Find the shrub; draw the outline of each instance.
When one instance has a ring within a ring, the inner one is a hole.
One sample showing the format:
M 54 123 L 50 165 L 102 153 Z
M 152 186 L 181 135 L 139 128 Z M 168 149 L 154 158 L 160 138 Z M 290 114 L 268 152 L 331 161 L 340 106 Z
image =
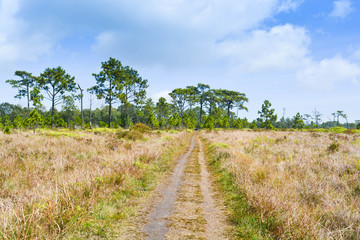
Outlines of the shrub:
M 327 149 L 329 151 L 327 152 L 333 153 L 339 150 L 340 144 L 337 142 L 333 142 L 333 143 L 329 145 Z
M 228 152 L 221 151 L 219 152 L 212 157 L 212 163 L 214 163 L 218 161 L 221 161 L 222 159 L 226 159 L 231 157 L 230 153 Z
M 348 129 L 344 131 L 344 133 L 349 134 L 354 134 L 355 133 L 352 129 Z
M 249 127 L 252 129 L 257 129 L 257 126 L 255 121 L 254 121 L 250 123 Z
M 116 137 L 120 139 L 120 138 L 124 138 L 128 133 L 128 131 L 119 131 L 116 133 Z
M 99 124 L 101 128 L 105 128 L 109 125 L 108 124 L 102 121 L 100 121 Z
M 147 133 L 152 131 L 152 129 L 146 125 L 142 123 L 138 123 L 134 125 L 133 124 L 130 128 L 130 131 L 137 131 L 141 133 Z
M 10 127 L 8 126 L 7 125 L 4 129 L 4 133 L 6 134 L 10 134 Z
M 118 123 L 114 122 L 111 122 L 111 128 L 115 128 L 115 129 L 119 128 L 119 127 Z
M 143 133 L 139 132 L 141 131 L 135 130 L 131 130 L 133 131 L 125 131 L 119 132 L 116 134 L 117 138 L 123 138 L 128 140 L 137 141 L 135 140 L 140 140 L 144 139 Z

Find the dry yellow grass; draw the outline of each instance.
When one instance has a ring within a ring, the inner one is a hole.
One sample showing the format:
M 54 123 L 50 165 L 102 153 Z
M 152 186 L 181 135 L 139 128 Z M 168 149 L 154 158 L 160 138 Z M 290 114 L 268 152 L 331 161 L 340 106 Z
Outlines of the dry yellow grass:
M 184 132 L 176 134 L 164 133 L 154 133 L 150 136 L 146 136 L 145 141 L 130 141 L 116 138 L 115 133 L 100 133 L 96 135 L 91 133 L 75 134 L 70 133 L 66 136 L 43 133 L 32 135 L 32 131 L 8 135 L 0 134 L 0 239 L 53 239 L 61 237 L 70 238 L 74 236 L 93 235 L 109 237 L 107 229 L 110 220 L 119 221 L 127 217 L 128 212 L 124 211 L 123 206 L 132 204 L 133 199 L 139 196 L 144 191 L 148 191 L 151 187 L 153 175 L 164 171 L 161 164 L 156 164 L 163 155 L 181 146 L 188 134 Z
M 233 175 L 236 183 L 244 192 L 249 202 L 256 210 L 264 221 L 267 217 L 276 218 L 276 227 L 273 231 L 274 237 L 284 239 L 360 239 L 360 233 L 360 135 L 353 135 L 326 133 L 292 132 L 259 132 L 237 131 L 208 131 L 202 133 L 202 137 L 208 140 L 212 150 L 213 160 L 221 162 L 221 166 Z

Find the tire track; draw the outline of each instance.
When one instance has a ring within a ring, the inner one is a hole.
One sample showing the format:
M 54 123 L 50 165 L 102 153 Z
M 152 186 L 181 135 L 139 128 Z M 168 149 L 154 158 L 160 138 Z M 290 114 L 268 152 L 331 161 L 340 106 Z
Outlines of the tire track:
M 188 162 L 189 157 L 193 150 L 195 145 L 194 136 L 193 134 L 191 141 L 190 149 L 178 162 L 175 167 L 169 183 L 166 188 L 161 191 L 161 199 L 159 203 L 155 207 L 155 211 L 149 215 L 149 223 L 144 227 L 144 231 L 147 235 L 147 239 L 151 240 L 155 240 L 164 239 L 165 235 L 168 231 L 167 222 L 168 224 L 168 217 L 173 213 L 174 209 L 174 204 L 176 199 L 179 186 L 181 185 L 183 173 L 187 162 Z
M 214 198 L 214 194 L 209 172 L 208 172 L 204 155 L 202 143 L 200 141 L 200 150 L 198 156 L 199 161 L 201 169 L 201 185 L 200 185 L 204 200 L 204 204 L 203 205 L 204 209 L 204 213 L 206 221 L 206 228 L 205 235 L 207 239 L 227 239 L 226 234 L 225 217 L 223 210 L 219 205 Z
M 227 239 L 228 228 L 226 224 L 224 211 L 222 202 L 215 195 L 212 184 L 211 176 L 207 169 L 202 144 L 197 134 L 192 137 L 190 147 L 188 151 L 178 162 L 175 167 L 174 171 L 170 177 L 168 183 L 159 187 L 160 197 L 148 215 L 147 220 L 148 222 L 142 229 L 146 236 L 145 239 L 153 240 L 168 239 Z

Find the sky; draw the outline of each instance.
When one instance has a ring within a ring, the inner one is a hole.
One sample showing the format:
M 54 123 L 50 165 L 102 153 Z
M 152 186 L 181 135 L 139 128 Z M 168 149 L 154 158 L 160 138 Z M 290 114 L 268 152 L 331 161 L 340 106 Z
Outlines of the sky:
M 50 0 L 0 0 L 0 101 L 26 106 L 25 100 L 14 99 L 17 91 L 4 81 L 17 78 L 13 75 L 16 70 L 23 70 L 38 75 L 46 69 L 61 66 L 85 89 L 96 84 L 93 74 L 101 71 L 101 63 L 112 57 L 119 59 L 123 64 L 134 68 L 149 82 L 148 95 L 156 101 L 161 96 L 168 98 L 168 93 L 174 89 L 204 83 L 215 89 L 228 89 L 245 93 L 249 100 L 246 105 L 250 111 L 240 111 L 239 116 L 252 120 L 257 118 L 262 104 L 266 99 L 270 101 L 278 116 L 293 117 L 296 113 L 311 114 L 315 109 L 321 113 L 323 121 L 329 121 L 333 112 L 340 110 L 346 113 L 350 122 L 360 119 L 360 1 L 356 0 L 163 0 Z M 103 107 L 104 101 L 94 99 L 95 107 Z M 85 96 L 85 108 L 88 108 L 90 96 Z M 50 103 L 44 101 L 45 106 L 49 107 Z

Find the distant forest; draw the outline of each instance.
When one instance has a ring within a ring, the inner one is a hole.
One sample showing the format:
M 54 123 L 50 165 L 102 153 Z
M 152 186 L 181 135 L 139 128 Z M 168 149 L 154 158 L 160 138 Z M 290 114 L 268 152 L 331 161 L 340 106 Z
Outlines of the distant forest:
M 360 122 L 349 123 L 347 115 L 342 111 L 332 113 L 333 121 L 323 122 L 321 113 L 315 109 L 311 114 L 297 114 L 291 118 L 278 118 L 269 100 L 265 100 L 258 112 L 259 118 L 250 122 L 245 118 L 239 118 L 239 111 L 248 111 L 246 104 L 248 100 L 245 93 L 223 89 L 212 89 L 209 85 L 200 83 L 195 86 L 174 89 L 170 94 L 171 102 L 162 97 L 156 102 L 146 96 L 146 90 L 149 86 L 147 80 L 142 78 L 136 70 L 128 66 L 123 66 L 119 60 L 112 58 L 101 64 L 102 71 L 93 74 L 95 80 L 94 86 L 85 90 L 94 98 L 103 99 L 105 107 L 93 109 L 91 102 L 89 106 L 83 107 L 84 90 L 75 81 L 75 77 L 71 76 L 61 67 L 53 68 L 48 68 L 38 76 L 34 76 L 30 73 L 23 71 L 16 71 L 14 75 L 18 78 L 5 81 L 19 91 L 15 98 L 25 98 L 27 102 L 27 107 L 5 103 L 0 104 L 0 128 L 15 128 L 19 129 L 40 127 L 45 128 L 91 128 L 95 127 L 126 128 L 137 123 L 144 123 L 154 129 L 170 129 L 187 128 L 194 129 L 205 128 L 209 129 L 220 128 L 233 128 L 237 129 L 246 128 L 286 129 L 293 128 L 299 129 L 306 128 L 327 128 L 340 126 L 352 129 L 360 127 Z M 48 112 L 42 105 L 46 100 L 52 104 Z M 340 125 L 340 120 L 346 120 L 345 124 Z M 113 105 L 119 105 L 116 109 Z

